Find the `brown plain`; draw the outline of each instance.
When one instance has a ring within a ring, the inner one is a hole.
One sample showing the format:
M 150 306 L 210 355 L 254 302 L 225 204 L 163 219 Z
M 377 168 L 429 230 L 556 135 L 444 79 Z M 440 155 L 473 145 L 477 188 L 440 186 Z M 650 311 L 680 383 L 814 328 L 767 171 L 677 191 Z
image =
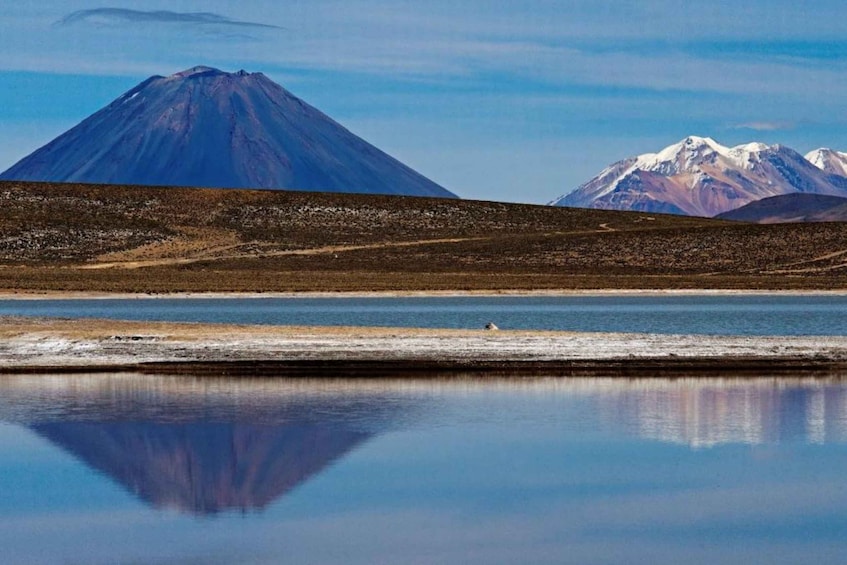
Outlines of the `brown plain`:
M 67 292 L 74 291 L 140 293 L 204 292 L 473 291 L 610 289 L 676 289 L 847 290 L 847 223 L 757 225 L 691 217 L 443 199 L 316 193 L 0 182 L 0 291 L 10 293 Z

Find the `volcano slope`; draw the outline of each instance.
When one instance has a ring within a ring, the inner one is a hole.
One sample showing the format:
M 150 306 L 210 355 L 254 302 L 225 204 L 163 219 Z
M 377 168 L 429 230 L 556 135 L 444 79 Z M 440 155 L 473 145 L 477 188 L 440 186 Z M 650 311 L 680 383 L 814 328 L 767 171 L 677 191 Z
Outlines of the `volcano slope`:
M 177 292 L 476 291 L 600 289 L 847 289 L 847 223 L 760 225 L 666 215 L 426 198 L 341 194 L 30 183 L 0 182 L 0 292 L 71 291 L 161 293 Z

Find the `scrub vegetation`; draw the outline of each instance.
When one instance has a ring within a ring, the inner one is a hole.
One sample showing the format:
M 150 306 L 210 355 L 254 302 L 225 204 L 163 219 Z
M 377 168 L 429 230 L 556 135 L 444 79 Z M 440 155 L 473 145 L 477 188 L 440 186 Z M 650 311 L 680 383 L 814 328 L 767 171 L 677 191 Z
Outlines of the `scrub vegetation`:
M 446 199 L 298 192 L 0 182 L 0 289 L 7 291 L 180 292 L 382 291 L 596 289 L 847 289 L 847 223 L 758 225 L 692 217 Z

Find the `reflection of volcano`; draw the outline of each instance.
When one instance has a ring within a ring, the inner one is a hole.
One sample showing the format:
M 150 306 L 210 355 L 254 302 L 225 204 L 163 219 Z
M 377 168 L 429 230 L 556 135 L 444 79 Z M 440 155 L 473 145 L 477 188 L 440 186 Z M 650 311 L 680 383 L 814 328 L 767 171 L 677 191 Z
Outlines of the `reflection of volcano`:
M 298 423 L 269 426 L 232 423 L 70 422 L 31 425 L 36 432 L 78 457 L 87 464 L 112 478 L 145 501 L 155 506 L 206 514 L 232 509 L 248 510 L 264 508 L 274 500 L 317 473 L 369 437 L 370 433 L 331 426 Z
M 375 388 L 326 380 L 314 382 L 277 379 L 201 379 L 124 375 L 95 375 L 52 379 L 48 377 L 8 377 L 0 380 L 0 420 L 23 424 L 155 507 L 207 515 L 229 510 L 259 510 L 317 474 L 370 438 L 395 425 L 411 407 L 403 397 Z

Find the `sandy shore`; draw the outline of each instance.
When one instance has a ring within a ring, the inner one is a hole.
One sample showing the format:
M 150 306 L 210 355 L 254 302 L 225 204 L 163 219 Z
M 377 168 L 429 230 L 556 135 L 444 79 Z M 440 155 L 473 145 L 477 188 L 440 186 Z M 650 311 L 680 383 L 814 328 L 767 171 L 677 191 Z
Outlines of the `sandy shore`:
M 847 337 L 752 337 L 510 331 L 440 330 L 393 328 L 286 327 L 16 318 L 0 318 L 0 372 L 109 371 L 175 372 L 229 374 L 293 374 L 376 375 L 407 372 L 492 371 L 572 375 L 593 374 L 658 376 L 701 372 L 764 375 L 817 372 L 833 373 L 847 370 Z

